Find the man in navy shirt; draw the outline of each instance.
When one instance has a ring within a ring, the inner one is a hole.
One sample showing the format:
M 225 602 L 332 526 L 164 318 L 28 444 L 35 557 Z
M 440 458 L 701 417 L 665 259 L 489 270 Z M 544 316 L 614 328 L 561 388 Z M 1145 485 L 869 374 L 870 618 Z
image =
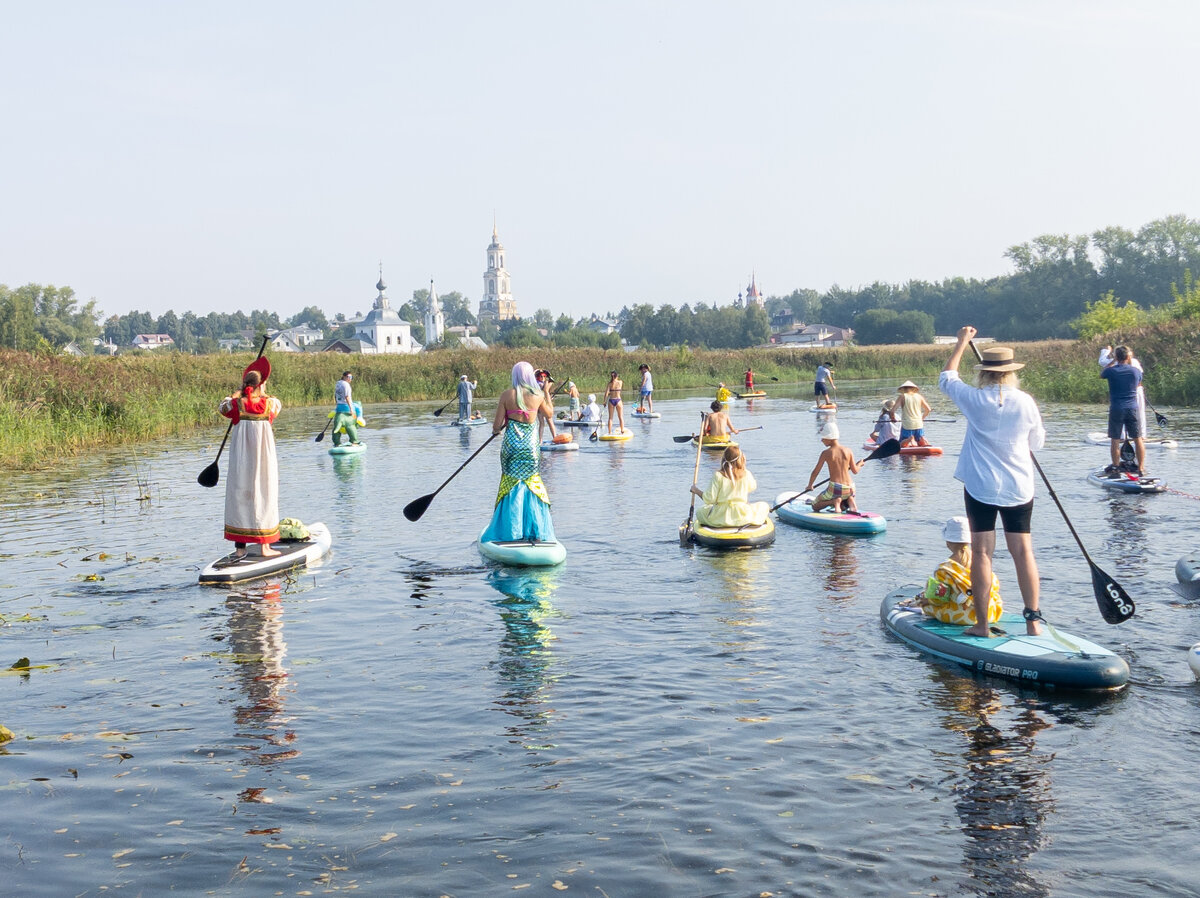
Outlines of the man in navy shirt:
M 1142 378 L 1141 371 L 1129 364 L 1130 350 L 1122 344 L 1113 352 L 1113 363 L 1101 370 L 1100 375 L 1109 382 L 1110 406 L 1108 422 L 1108 435 L 1110 439 L 1111 457 L 1110 473 L 1117 473 L 1119 464 L 1123 428 L 1127 437 L 1134 443 L 1139 470 L 1145 474 L 1145 448 L 1138 411 L 1137 390 Z

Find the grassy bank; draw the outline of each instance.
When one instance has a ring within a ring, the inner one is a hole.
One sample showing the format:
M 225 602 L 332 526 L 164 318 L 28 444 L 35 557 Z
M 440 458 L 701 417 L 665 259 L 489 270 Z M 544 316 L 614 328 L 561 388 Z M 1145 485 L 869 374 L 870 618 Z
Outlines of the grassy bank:
M 630 389 L 638 383 L 637 364 L 650 364 L 657 391 L 697 388 L 723 381 L 738 389 L 747 366 L 753 367 L 759 384 L 808 384 L 821 361 L 833 362 L 838 381 L 886 377 L 934 380 L 949 354 L 949 347 L 924 345 L 829 349 L 757 349 L 733 352 L 679 350 L 633 354 L 595 349 L 450 351 L 413 356 L 347 356 L 339 354 L 274 354 L 270 391 L 288 406 L 330 404 L 333 384 L 347 367 L 355 372 L 354 395 L 363 402 L 451 399 L 460 373 L 479 381 L 479 398 L 493 397 L 508 386 L 512 364 L 525 358 L 552 371 L 557 380 L 574 379 L 583 394 L 603 391 L 610 370 L 617 369 Z M 0 353 L 0 451 L 19 470 L 50 466 L 60 459 L 95 447 L 147 440 L 217 423 L 215 404 L 239 385 L 241 370 L 254 356 L 192 356 L 180 355 L 73 358 L 4 351 Z M 1022 375 L 1023 386 L 1042 401 L 1106 402 L 1106 387 L 1097 374 L 1096 359 L 1102 340 L 1086 342 L 1052 341 L 1016 345 L 1017 357 L 1028 364 Z M 1163 405 L 1193 404 L 1200 396 L 1200 335 L 1185 323 L 1116 336 L 1133 347 L 1147 370 L 1147 388 L 1153 402 Z

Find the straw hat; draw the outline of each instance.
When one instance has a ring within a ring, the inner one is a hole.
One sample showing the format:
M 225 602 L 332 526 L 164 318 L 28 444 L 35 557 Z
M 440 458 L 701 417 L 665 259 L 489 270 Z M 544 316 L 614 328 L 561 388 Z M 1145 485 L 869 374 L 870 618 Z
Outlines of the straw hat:
M 950 543 L 969 543 L 971 540 L 971 533 L 968 519 L 963 516 L 954 516 L 945 523 L 942 533 L 943 540 Z
M 1025 364 L 1013 361 L 1014 353 L 1010 347 L 990 347 L 980 350 L 981 362 L 975 366 L 976 370 L 1003 372 L 1021 370 Z
M 910 380 L 907 380 L 899 386 L 898 390 L 903 390 L 909 388 L 919 390 L 919 386 Z
M 818 433 L 819 438 L 823 440 L 825 439 L 836 440 L 840 438 L 840 435 L 837 423 L 833 421 L 828 421 L 822 425 Z

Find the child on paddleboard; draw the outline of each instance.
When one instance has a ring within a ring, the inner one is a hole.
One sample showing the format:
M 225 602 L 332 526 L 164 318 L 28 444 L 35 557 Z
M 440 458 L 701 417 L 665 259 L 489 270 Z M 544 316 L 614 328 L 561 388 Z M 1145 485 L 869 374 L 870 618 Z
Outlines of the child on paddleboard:
M 899 423 L 893 420 L 891 415 L 895 402 L 891 399 L 882 401 L 881 412 L 875 423 L 875 428 L 869 439 L 877 444 L 881 445 L 891 439 L 899 439 L 901 430 Z
M 730 419 L 721 402 L 715 400 L 710 404 L 711 413 L 706 415 L 702 430 L 705 437 L 727 439 L 731 434 L 737 434 L 738 430 L 734 428 Z
M 826 488 L 812 503 L 813 512 L 832 506 L 834 513 L 846 511 L 856 513 L 855 492 L 850 474 L 858 473 L 862 465 L 855 460 L 851 451 L 838 442 L 840 435 L 836 422 L 829 421 L 822 425 L 818 435 L 826 448 L 820 455 L 816 465 L 812 471 L 805 492 L 811 491 L 821 469 L 828 466 L 829 482 Z
M 928 580 L 923 594 L 915 600 L 926 615 L 948 624 L 970 627 L 976 625 L 976 618 L 970 573 L 971 561 L 971 535 L 968 519 L 964 516 L 955 516 L 946 522 L 941 534 L 951 555 L 949 559 L 940 564 Z M 987 609 L 988 624 L 999 620 L 1003 612 L 998 578 L 992 573 Z
M 707 489 L 702 491 L 694 484 L 690 490 L 702 499 L 704 505 L 696 514 L 697 523 L 707 527 L 738 527 L 763 524 L 768 520 L 769 507 L 766 502 L 749 502 L 747 496 L 757 488 L 756 480 L 746 467 L 745 457 L 738 446 L 728 446 L 723 453 L 721 467 L 713 475 Z

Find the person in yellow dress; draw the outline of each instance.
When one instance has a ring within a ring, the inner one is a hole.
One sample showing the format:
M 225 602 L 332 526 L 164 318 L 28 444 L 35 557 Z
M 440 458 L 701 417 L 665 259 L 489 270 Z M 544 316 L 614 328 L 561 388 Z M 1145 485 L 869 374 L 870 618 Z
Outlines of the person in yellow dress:
M 927 582 L 924 592 L 917 600 L 925 614 L 944 623 L 969 627 L 976 624 L 970 569 L 971 563 L 971 536 L 968 519 L 964 516 L 955 516 L 945 523 L 942 535 L 951 554 L 950 558 L 940 564 Z M 998 579 L 993 572 L 987 607 L 988 624 L 999 620 L 1003 612 Z
M 713 475 L 708 487 L 702 491 L 693 484 L 691 491 L 702 499 L 703 505 L 696 515 L 697 523 L 707 527 L 739 527 L 747 525 L 763 525 L 768 517 L 769 507 L 767 502 L 749 502 L 747 496 L 757 488 L 756 480 L 746 467 L 745 457 L 738 446 L 729 446 L 723 454 L 721 467 Z

